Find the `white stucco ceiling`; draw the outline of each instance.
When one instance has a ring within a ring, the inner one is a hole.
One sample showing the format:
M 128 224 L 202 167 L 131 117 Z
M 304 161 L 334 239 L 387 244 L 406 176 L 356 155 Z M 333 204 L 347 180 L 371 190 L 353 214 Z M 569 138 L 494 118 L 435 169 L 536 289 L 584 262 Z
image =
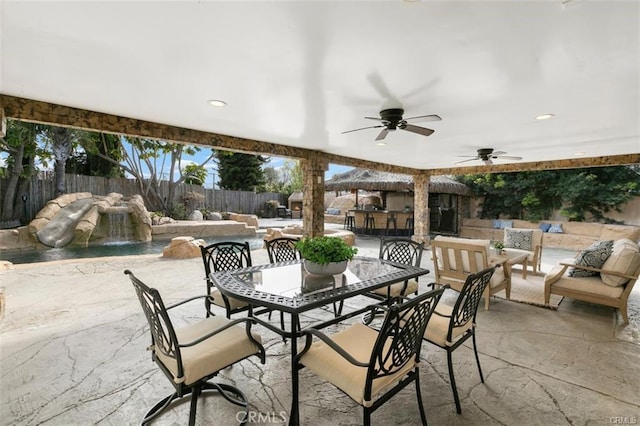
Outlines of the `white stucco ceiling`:
M 522 162 L 574 158 L 577 151 L 589 157 L 640 152 L 640 1 L 451 1 L 447 2 L 361 1 L 243 1 L 41 2 L 4 0 L 1 4 L 1 55 L 0 93 L 123 116 L 274 143 L 309 148 L 345 156 L 422 169 L 447 168 L 485 146 L 523 157 Z M 342 135 L 343 131 L 377 124 L 364 116 L 375 116 L 386 106 L 403 106 L 406 117 L 428 114 L 439 114 L 443 121 L 415 124 L 436 130 L 429 138 L 402 130 L 388 134 L 385 147 L 374 144 L 379 128 Z M 229 105 L 225 108 L 212 108 L 209 99 L 224 99 Z M 543 113 L 554 113 L 556 118 L 538 122 L 534 117 Z

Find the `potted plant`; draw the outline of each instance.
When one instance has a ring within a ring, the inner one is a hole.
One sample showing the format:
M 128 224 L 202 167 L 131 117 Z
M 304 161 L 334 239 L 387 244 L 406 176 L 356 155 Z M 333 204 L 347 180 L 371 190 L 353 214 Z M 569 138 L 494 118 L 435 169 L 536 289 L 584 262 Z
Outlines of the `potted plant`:
M 296 243 L 296 247 L 302 257 L 305 268 L 309 273 L 321 275 L 333 275 L 341 273 L 346 269 L 348 261 L 352 259 L 357 252 L 357 248 L 350 246 L 341 238 L 328 236 L 322 236 L 311 238 L 307 237 L 300 240 Z
M 500 255 L 501 254 L 504 247 L 504 244 L 501 242 L 495 242 L 494 244 L 494 248 L 496 252 L 496 254 Z

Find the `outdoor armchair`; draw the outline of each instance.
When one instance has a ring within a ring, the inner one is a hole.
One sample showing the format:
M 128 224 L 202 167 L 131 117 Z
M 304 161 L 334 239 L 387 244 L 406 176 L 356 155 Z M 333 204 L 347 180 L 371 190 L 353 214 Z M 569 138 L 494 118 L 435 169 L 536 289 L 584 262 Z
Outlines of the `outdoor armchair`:
M 424 245 L 423 243 L 419 243 L 408 238 L 382 238 L 380 242 L 379 258 L 394 262 L 418 267 L 420 266 Z M 373 291 L 373 293 L 391 300 L 398 297 L 407 295 L 412 293 L 417 294 L 418 290 L 418 278 L 393 284 Z
M 331 383 L 364 408 L 364 425 L 370 425 L 371 414 L 393 396 L 412 382 L 415 383 L 419 410 L 423 426 L 427 424 L 421 396 L 419 377 L 419 365 L 422 336 L 433 311 L 443 293 L 444 288 L 428 292 L 402 303 L 395 303 L 389 307 L 383 307 L 386 313 L 382 326 L 377 330 L 358 322 L 341 331 L 329 336 L 316 329 L 309 329 L 302 331 L 306 339 L 305 346 L 297 358 L 297 368 L 308 368 L 316 374 Z M 380 305 L 372 305 L 366 309 L 373 311 L 380 309 Z
M 247 400 L 244 394 L 237 388 L 228 384 L 218 383 L 210 381 L 221 370 L 251 356 L 257 356 L 264 365 L 265 359 L 265 351 L 261 343 L 261 337 L 250 329 L 254 319 L 248 318 L 237 319 L 232 321 L 220 316 L 210 316 L 181 328 L 174 328 L 168 312 L 176 307 L 205 296 L 191 298 L 166 307 L 158 291 L 145 285 L 130 270 L 125 270 L 133 285 L 148 322 L 151 335 L 151 345 L 152 359 L 173 385 L 174 392 L 161 400 L 145 414 L 141 424 L 147 424 L 167 409 L 174 400 L 191 395 L 189 422 L 190 426 L 195 424 L 198 395 L 206 391 L 216 391 L 228 401 L 243 408 L 245 420 L 247 413 Z
M 270 263 L 299 260 L 301 257 L 299 252 L 295 245 L 298 240 L 297 238 L 281 237 L 269 240 L 265 240 L 265 244 L 269 258 Z

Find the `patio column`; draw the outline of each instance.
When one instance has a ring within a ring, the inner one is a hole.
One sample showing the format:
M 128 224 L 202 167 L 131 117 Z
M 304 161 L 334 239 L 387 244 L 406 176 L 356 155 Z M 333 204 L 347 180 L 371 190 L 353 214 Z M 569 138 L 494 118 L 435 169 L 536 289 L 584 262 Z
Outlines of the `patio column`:
M 328 168 L 328 162 L 317 155 L 310 158 L 299 160 L 303 171 L 304 186 L 303 197 L 303 230 L 304 236 L 316 237 L 324 235 L 324 180 L 325 172 Z
M 429 223 L 428 200 L 429 195 L 428 190 L 430 180 L 430 176 L 425 173 L 413 174 L 414 188 L 414 234 L 411 238 L 418 242 L 424 242 L 426 246 L 430 243 L 429 235 Z

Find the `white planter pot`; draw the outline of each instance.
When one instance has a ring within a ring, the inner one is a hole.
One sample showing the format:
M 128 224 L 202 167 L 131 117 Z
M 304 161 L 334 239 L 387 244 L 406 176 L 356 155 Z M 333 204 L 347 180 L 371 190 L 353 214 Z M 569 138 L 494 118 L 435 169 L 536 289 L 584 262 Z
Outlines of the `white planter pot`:
M 336 262 L 325 264 L 318 264 L 304 259 L 304 266 L 307 271 L 312 274 L 321 275 L 333 275 L 340 274 L 345 271 L 347 267 L 348 261 Z

